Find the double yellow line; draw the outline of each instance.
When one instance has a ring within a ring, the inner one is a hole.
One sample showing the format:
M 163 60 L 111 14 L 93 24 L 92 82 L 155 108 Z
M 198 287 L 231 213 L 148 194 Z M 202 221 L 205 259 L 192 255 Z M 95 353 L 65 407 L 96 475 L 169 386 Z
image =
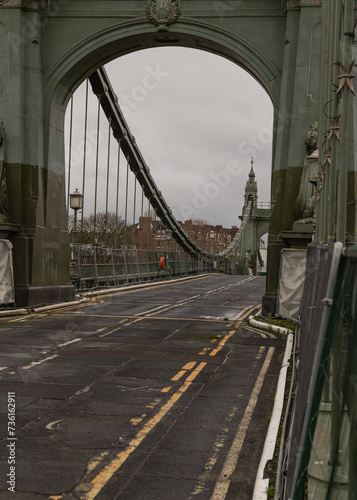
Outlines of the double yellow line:
M 234 318 L 235 324 L 235 329 L 230 331 L 219 343 L 216 349 L 212 350 L 209 355 L 210 356 L 215 356 L 224 346 L 229 339 L 235 333 L 237 329 L 251 313 L 253 310 L 257 308 L 257 306 L 248 306 L 243 310 Z
M 127 459 L 137 448 L 149 433 L 162 419 L 168 412 L 187 390 L 195 379 L 207 364 L 206 362 L 201 362 L 189 375 L 182 385 L 160 409 L 157 414 L 148 421 L 138 433 L 134 439 L 132 439 L 127 448 L 120 453 L 116 455 L 112 462 L 94 477 L 91 482 L 92 486 L 90 492 L 84 494 L 81 499 L 86 500 L 90 500 L 95 498 L 105 485 L 113 476 Z M 184 368 L 178 373 L 188 373 L 188 370 Z M 177 380 L 174 376 L 173 379 Z
M 172 382 L 176 382 L 188 374 L 188 375 L 182 384 L 178 389 L 151 419 L 149 419 L 135 437 L 131 440 L 126 449 L 116 455 L 114 459 L 106 466 L 92 479 L 90 483 L 83 483 L 79 486 L 86 484 L 90 487 L 90 491 L 85 493 L 81 496 L 81 500 L 93 500 L 129 457 L 138 447 L 146 437 L 164 417 L 187 390 L 208 363 L 202 362 L 195 368 L 196 362 L 189 362 L 175 375 L 171 379 Z M 240 325 L 251 313 L 258 306 L 248 306 L 237 315 L 234 319 L 238 323 L 235 323 L 235 330 L 231 330 L 219 343 L 217 347 L 208 355 L 214 356 L 222 349 L 228 340 L 236 331 Z M 162 392 L 169 392 L 173 386 L 163 388 Z M 48 498 L 53 499 L 60 500 L 63 496 L 51 496 Z

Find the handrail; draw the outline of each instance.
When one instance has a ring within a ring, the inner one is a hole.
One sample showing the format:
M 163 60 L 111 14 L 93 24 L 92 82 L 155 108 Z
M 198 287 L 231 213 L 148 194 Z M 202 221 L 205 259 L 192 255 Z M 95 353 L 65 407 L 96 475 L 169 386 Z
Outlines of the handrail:
M 260 209 L 271 209 L 271 202 L 257 202 L 257 208 Z

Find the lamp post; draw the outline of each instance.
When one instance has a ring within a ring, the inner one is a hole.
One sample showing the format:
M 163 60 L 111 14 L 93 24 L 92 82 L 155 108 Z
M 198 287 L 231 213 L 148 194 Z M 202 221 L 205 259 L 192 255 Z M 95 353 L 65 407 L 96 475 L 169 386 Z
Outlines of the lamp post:
M 70 193 L 70 208 L 74 210 L 74 219 L 73 240 L 73 244 L 75 244 L 76 229 L 77 219 L 77 211 L 83 208 L 83 195 L 79 192 L 77 188 L 76 189 L 71 195 Z
M 215 233 L 212 229 L 210 232 L 210 239 L 211 243 L 210 250 L 212 254 L 213 252 L 213 242 L 215 237 Z
M 211 257 L 212 261 L 211 262 L 212 269 L 215 269 L 216 267 L 216 263 L 214 259 L 213 252 L 213 242 L 215 237 L 215 233 L 212 229 L 209 234 L 210 238 L 210 253 L 212 254 Z

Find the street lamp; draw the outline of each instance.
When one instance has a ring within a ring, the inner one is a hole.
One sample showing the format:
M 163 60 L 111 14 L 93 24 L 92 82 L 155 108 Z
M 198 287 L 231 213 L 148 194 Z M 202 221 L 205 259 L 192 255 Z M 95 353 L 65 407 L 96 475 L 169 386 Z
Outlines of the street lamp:
M 73 194 L 68 195 L 70 196 L 70 208 L 74 210 L 74 221 L 73 240 L 73 244 L 75 244 L 76 225 L 77 223 L 77 211 L 83 208 L 83 195 L 78 191 L 77 187 Z
M 213 252 L 213 242 L 215 237 L 215 233 L 212 229 L 210 232 L 211 247 L 210 251 L 211 251 L 212 254 Z

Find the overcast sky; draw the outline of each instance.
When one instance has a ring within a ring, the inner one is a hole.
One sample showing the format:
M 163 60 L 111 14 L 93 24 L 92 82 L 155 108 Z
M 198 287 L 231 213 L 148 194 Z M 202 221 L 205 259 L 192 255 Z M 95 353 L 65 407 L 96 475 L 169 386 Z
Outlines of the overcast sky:
M 225 227 L 241 224 L 238 217 L 242 212 L 244 189 L 250 168 L 250 158 L 254 155 L 255 169 L 259 192 L 259 201 L 270 201 L 271 146 L 273 110 L 269 97 L 259 84 L 241 68 L 224 58 L 202 51 L 176 47 L 165 47 L 136 52 L 118 59 L 107 65 L 106 69 L 132 132 L 155 181 L 178 220 L 197 218 L 206 220 L 211 224 L 221 224 Z M 82 160 L 84 117 L 84 84 L 75 95 L 74 102 L 70 192 L 77 187 L 82 191 Z M 95 152 L 95 138 L 97 105 L 95 97 L 91 96 L 89 108 L 85 196 L 85 213 L 94 212 Z M 107 155 L 107 124 L 101 115 L 100 169 L 98 191 L 97 210 L 105 210 Z M 112 139 L 111 144 L 109 196 L 109 209 L 115 211 L 116 159 L 115 147 Z M 125 181 L 125 160 L 121 158 L 119 213 L 124 211 Z M 69 135 L 69 113 L 67 113 L 67 144 Z M 133 217 L 133 209 L 128 208 L 128 219 Z M 128 190 L 133 198 L 133 180 Z

